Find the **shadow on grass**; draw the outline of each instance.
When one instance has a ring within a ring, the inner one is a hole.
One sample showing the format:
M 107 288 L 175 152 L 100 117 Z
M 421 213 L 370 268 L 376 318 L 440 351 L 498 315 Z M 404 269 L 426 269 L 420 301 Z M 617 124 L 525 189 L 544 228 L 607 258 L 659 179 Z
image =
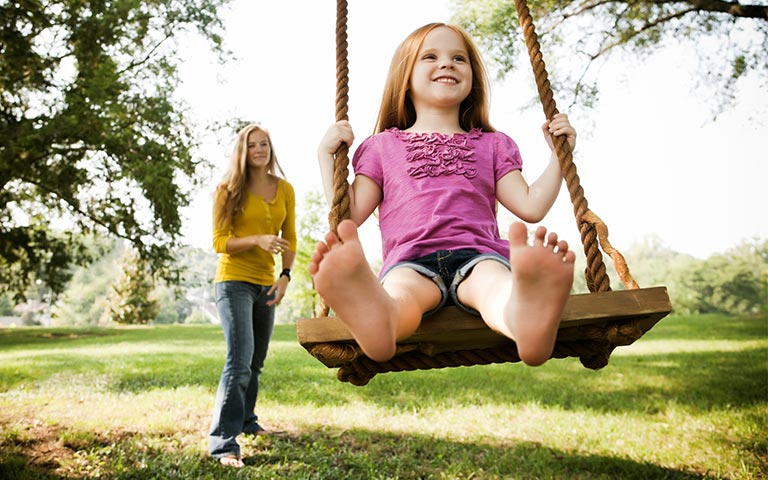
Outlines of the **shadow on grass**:
M 293 326 L 283 325 L 277 327 L 262 378 L 263 394 L 284 405 L 302 405 L 335 406 L 358 400 L 395 410 L 412 409 L 425 405 L 460 406 L 479 403 L 509 405 L 533 402 L 568 409 L 586 409 L 609 412 L 634 412 L 653 413 L 664 410 L 670 404 L 689 405 L 701 410 L 743 406 L 763 402 L 767 396 L 768 348 L 748 347 L 732 351 L 706 351 L 614 356 L 608 367 L 599 371 L 586 370 L 576 359 L 553 360 L 538 369 L 515 364 L 451 368 L 425 371 L 391 373 L 375 376 L 367 387 L 358 387 L 336 381 L 334 371 L 323 366 L 296 343 Z M 31 329 L 15 334 L 0 331 L 0 343 L 7 344 L 9 337 L 35 344 L 35 348 L 15 352 L 0 364 L 0 391 L 7 391 L 22 384 L 44 385 L 48 382 L 68 382 L 68 376 L 88 387 L 91 380 L 101 377 L 99 384 L 108 391 L 138 393 L 149 390 L 196 386 L 215 389 L 223 363 L 223 339 L 217 326 L 200 327 L 161 327 L 137 329 L 83 329 L 74 329 L 72 338 L 63 329 L 54 335 Z M 742 340 L 761 339 L 763 322 L 714 318 L 692 332 L 701 332 L 725 325 L 725 332 L 705 334 Z M 691 330 L 686 319 L 670 322 L 670 327 Z M 89 356 L 78 351 L 77 345 L 91 349 Z M 41 344 L 47 345 L 55 354 L 38 349 Z M 660 328 L 657 337 L 665 339 L 664 330 Z M 169 345 L 175 346 L 172 352 L 162 350 Z
M 376 479 L 469 479 L 515 478 L 520 479 L 677 479 L 681 480 L 709 478 L 706 472 L 692 472 L 610 455 L 585 454 L 575 451 L 554 450 L 531 442 L 466 443 L 413 434 L 394 434 L 357 430 L 325 430 L 317 432 L 244 440 L 244 458 L 246 469 L 239 471 L 222 467 L 194 447 L 187 447 L 180 450 L 163 450 L 147 445 L 168 444 L 143 438 L 139 435 L 120 434 L 116 442 L 97 438 L 63 448 L 58 453 L 65 472 L 58 476 L 56 462 L 41 462 L 33 457 L 34 450 L 12 445 L 14 454 L 0 454 L 0 479 L 51 479 L 66 478 L 83 473 L 72 467 L 72 458 L 77 458 L 80 452 L 87 452 L 91 465 L 98 464 L 101 476 L 114 479 L 193 478 Z
M 575 359 L 553 361 L 537 369 L 518 364 L 466 367 L 423 371 L 391 373 L 375 376 L 367 387 L 358 387 L 336 381 L 333 372 L 321 365 L 316 369 L 297 367 L 290 376 L 270 377 L 270 367 L 274 375 L 275 365 L 268 365 L 264 383 L 271 396 L 279 397 L 282 402 L 333 404 L 341 399 L 339 404 L 355 399 L 373 403 L 386 408 L 408 409 L 435 403 L 445 406 L 470 405 L 476 403 L 509 405 L 532 402 L 568 409 L 586 409 L 609 412 L 634 412 L 653 413 L 664 410 L 670 403 L 692 406 L 702 410 L 751 405 L 764 401 L 768 394 L 766 361 L 768 349 L 756 348 L 733 352 L 695 352 L 618 358 L 605 370 L 596 372 L 584 369 Z
M 15 348 L 15 349 L 41 347 L 47 348 L 54 343 L 60 348 L 72 347 L 77 348 L 83 345 L 82 343 L 71 343 L 72 340 L 99 339 L 120 335 L 120 330 L 95 327 L 69 328 L 36 328 L 0 329 L 0 350 Z
M 281 376 L 273 382 L 278 396 L 287 401 L 327 404 L 337 398 L 365 400 L 389 408 L 417 408 L 424 404 L 469 405 L 478 402 L 506 405 L 532 402 L 567 409 L 588 409 L 597 411 L 654 413 L 665 410 L 671 404 L 690 406 L 700 410 L 747 406 L 763 403 L 768 396 L 768 346 L 768 320 L 765 315 L 750 317 L 731 317 L 719 315 L 666 318 L 639 341 L 665 341 L 682 346 L 679 352 L 631 354 L 631 346 L 614 357 L 605 369 L 594 371 L 585 368 L 574 358 L 552 360 L 541 367 L 531 368 L 520 363 L 379 374 L 365 388 L 335 381 L 335 370 L 328 369 L 304 353 L 317 367 L 316 371 L 305 368 L 306 361 L 287 356 L 272 359 L 279 372 L 292 365 L 301 375 Z M 726 351 L 701 349 L 702 341 L 745 342 L 743 347 Z M 682 351 L 688 341 L 698 342 L 692 351 Z M 324 381 L 343 385 L 334 392 Z M 300 387 L 310 381 L 314 387 L 309 391 Z M 315 371 L 315 378 L 303 375 Z M 267 374 L 266 383 L 272 382 Z
M 318 478 L 565 478 L 682 479 L 707 478 L 696 474 L 629 459 L 605 455 L 585 455 L 580 452 L 555 450 L 532 442 L 465 443 L 415 434 L 400 435 L 362 430 L 331 431 L 285 439 L 277 439 L 272 442 L 272 447 L 245 459 L 246 464 L 282 475 L 300 466 L 305 472 L 311 472 Z
M 19 454 L 6 455 L 0 451 L 0 478 L 7 480 L 49 480 L 64 479 L 69 477 L 53 474 L 48 471 L 42 466 L 29 466 L 30 460 L 24 456 Z

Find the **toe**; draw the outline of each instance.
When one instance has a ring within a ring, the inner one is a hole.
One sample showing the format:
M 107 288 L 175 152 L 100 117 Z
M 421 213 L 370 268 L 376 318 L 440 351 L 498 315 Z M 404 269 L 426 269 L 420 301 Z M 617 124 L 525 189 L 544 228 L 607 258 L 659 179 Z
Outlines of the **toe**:
M 359 240 L 358 233 L 358 229 L 356 224 L 352 221 L 347 219 L 341 222 L 338 226 L 337 230 L 339 238 L 342 243 L 350 241 L 354 241 Z
M 511 246 L 524 246 L 527 242 L 528 232 L 526 226 L 520 222 L 516 222 L 509 226 L 509 238 Z
M 558 237 L 556 233 L 552 232 L 548 235 L 547 240 L 547 247 L 553 249 L 557 246 L 558 246 Z

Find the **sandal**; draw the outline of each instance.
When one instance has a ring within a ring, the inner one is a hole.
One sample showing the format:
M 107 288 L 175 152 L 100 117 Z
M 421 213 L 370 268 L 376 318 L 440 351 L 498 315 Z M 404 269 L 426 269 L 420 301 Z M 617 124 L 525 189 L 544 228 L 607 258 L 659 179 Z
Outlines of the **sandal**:
M 221 457 L 218 459 L 219 463 L 223 466 L 237 468 L 242 468 L 245 466 L 243 462 L 238 455 L 230 454 Z

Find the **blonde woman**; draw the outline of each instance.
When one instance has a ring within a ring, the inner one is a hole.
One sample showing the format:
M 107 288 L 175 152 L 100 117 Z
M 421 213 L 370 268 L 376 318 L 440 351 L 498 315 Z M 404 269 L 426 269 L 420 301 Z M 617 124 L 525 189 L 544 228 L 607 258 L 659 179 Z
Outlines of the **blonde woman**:
M 297 243 L 295 223 L 295 194 L 278 163 L 268 131 L 259 125 L 251 124 L 242 129 L 238 134 L 227 172 L 215 191 L 213 211 L 213 248 L 220 255 L 215 281 L 215 298 L 227 347 L 226 360 L 219 383 L 209 438 L 209 452 L 223 465 L 239 468 L 243 466 L 237 436 L 241 434 L 266 434 L 259 422 L 255 410 L 260 378 L 274 324 L 275 308 L 284 297 L 290 281 Z M 275 258 L 281 256 L 283 269 L 275 280 Z

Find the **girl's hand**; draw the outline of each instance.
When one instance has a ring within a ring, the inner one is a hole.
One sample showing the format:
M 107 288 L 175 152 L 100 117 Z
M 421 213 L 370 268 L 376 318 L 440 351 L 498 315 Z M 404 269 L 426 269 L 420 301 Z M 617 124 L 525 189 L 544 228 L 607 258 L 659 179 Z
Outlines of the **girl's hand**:
M 287 249 L 290 244 L 287 240 L 275 235 L 265 235 L 256 235 L 256 245 L 266 251 L 272 254 L 276 254 L 281 253 Z
M 553 136 L 566 135 L 566 139 L 572 150 L 575 148 L 577 134 L 575 130 L 571 125 L 566 114 L 558 113 L 550 121 L 543 124 L 542 129 L 546 140 L 551 150 L 554 150 L 554 145 Z
M 272 286 L 268 292 L 268 295 L 270 295 L 274 292 L 276 297 L 272 300 L 266 302 L 266 305 L 269 306 L 278 305 L 281 301 L 285 295 L 288 285 L 289 281 L 288 277 L 284 276 L 280 276 L 276 282 Z
M 333 155 L 338 149 L 343 142 L 348 146 L 352 145 L 354 138 L 351 126 L 348 121 L 343 120 L 335 123 L 329 127 L 318 148 L 318 152 L 322 154 L 328 154 Z

